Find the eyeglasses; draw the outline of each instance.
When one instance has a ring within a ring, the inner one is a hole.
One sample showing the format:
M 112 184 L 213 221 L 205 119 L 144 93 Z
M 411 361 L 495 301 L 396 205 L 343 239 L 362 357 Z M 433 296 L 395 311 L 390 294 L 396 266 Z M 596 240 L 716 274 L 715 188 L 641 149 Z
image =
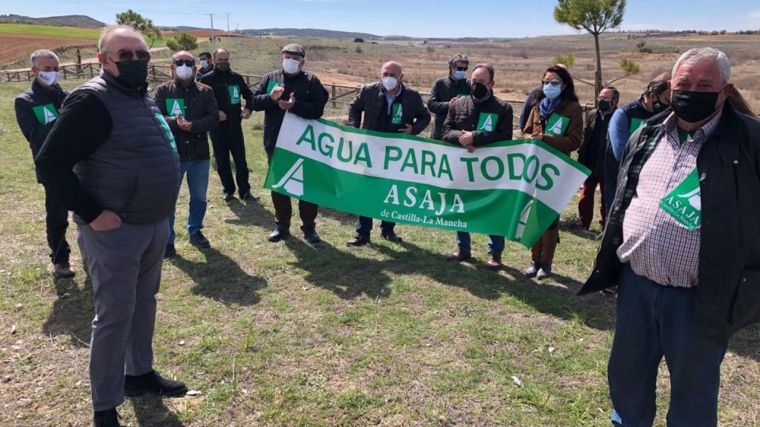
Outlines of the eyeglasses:
M 544 85 L 560 86 L 563 83 L 559 80 L 543 80 L 540 82 Z
M 117 53 L 117 57 L 120 62 L 126 62 L 134 60 L 144 61 L 146 60 L 150 60 L 151 57 L 149 52 L 144 50 L 131 51 L 129 50 L 119 50 Z
M 192 67 L 195 65 L 195 61 L 193 60 L 183 59 L 185 60 L 180 59 L 175 61 L 174 60 L 174 65 L 178 67 L 184 65 L 191 67 Z
M 462 67 L 455 67 L 457 71 L 467 71 L 468 69 L 468 67 L 466 66 Z

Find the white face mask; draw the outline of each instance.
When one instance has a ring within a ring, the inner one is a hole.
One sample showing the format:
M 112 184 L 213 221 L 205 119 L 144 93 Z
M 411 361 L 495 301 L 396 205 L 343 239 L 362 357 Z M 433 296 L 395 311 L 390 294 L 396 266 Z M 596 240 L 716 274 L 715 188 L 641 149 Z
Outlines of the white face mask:
M 300 61 L 290 58 L 285 58 L 282 62 L 282 66 L 285 73 L 290 74 L 297 74 L 300 70 Z
M 383 77 L 382 80 L 383 87 L 387 90 L 394 90 L 398 85 L 398 81 L 396 78 L 388 76 L 389 77 Z
M 201 59 L 199 62 L 201 68 L 204 69 L 208 67 L 208 61 L 204 59 Z
M 43 85 L 47 86 L 51 86 L 55 84 L 59 81 L 59 73 L 56 71 L 40 71 L 38 74 L 38 79 Z
M 186 65 L 182 65 L 175 68 L 175 74 L 178 78 L 182 80 L 186 80 L 193 77 L 194 71 L 192 67 Z

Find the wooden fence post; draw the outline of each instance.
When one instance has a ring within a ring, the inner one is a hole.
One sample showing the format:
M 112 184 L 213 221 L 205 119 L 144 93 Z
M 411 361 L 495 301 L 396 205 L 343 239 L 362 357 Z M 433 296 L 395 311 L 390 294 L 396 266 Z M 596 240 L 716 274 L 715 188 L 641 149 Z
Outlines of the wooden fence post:
M 336 88 L 335 84 L 331 84 L 331 90 L 332 108 L 334 109 L 338 108 L 337 107 L 335 99 L 336 95 Z

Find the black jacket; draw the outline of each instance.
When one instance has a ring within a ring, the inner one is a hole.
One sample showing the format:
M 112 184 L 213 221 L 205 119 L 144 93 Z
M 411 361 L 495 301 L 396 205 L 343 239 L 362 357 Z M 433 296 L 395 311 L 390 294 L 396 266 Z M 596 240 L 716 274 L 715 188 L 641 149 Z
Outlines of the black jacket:
M 272 100 L 270 94 L 275 85 L 285 86 L 281 100 L 289 100 L 291 92 L 295 94 L 295 103 L 289 111 L 304 119 L 318 119 L 323 115 L 324 109 L 329 97 L 328 93 L 316 76 L 310 73 L 301 71 L 298 75 L 288 76 L 281 70 L 276 70 L 265 75 L 254 91 L 252 107 L 256 111 L 264 111 L 264 135 L 263 140 L 266 150 L 273 150 L 285 115 L 285 110 L 281 109 L 276 101 Z
M 208 160 L 210 156 L 207 133 L 216 128 L 219 122 L 218 117 L 218 109 L 215 97 L 210 87 L 192 80 L 190 86 L 183 86 L 175 80 L 170 80 L 156 88 L 155 99 L 157 106 L 165 117 L 174 137 L 180 161 Z M 181 130 L 178 126 L 174 109 L 175 100 L 184 100 L 184 110 L 183 117 L 192 122 L 191 132 Z
M 220 71 L 217 67 L 211 72 L 204 75 L 201 79 L 202 83 L 212 88 L 217 102 L 218 109 L 227 115 L 227 120 L 220 122 L 219 126 L 239 126 L 242 120 L 241 115 L 243 107 L 242 100 L 245 100 L 245 108 L 252 112 L 253 98 L 253 93 L 247 85 L 244 79 L 241 75 L 231 71 Z M 232 103 L 231 92 L 237 87 L 239 95 L 237 104 Z
M 583 140 L 578 151 L 578 162 L 589 168 L 594 176 L 604 178 L 604 164 L 607 151 L 608 141 L 607 134 L 610 121 L 615 109 L 610 109 L 602 118 L 599 109 L 592 109 L 586 114 Z M 600 126 L 598 140 L 593 142 L 594 135 L 597 126 Z
M 500 141 L 513 139 L 513 111 L 511 105 L 493 95 L 481 103 L 475 103 L 471 96 L 460 98 L 450 107 L 446 120 L 443 125 L 443 140 L 459 146 L 458 139 L 464 131 L 474 131 L 474 146 L 480 146 Z M 481 113 L 497 114 L 497 119 L 492 123 L 490 131 L 476 129 L 481 119 Z
M 55 113 L 55 118 L 59 114 L 63 101 L 68 94 L 58 84 L 50 88 L 44 88 L 35 78 L 31 87 L 15 98 L 15 111 L 18 124 L 24 136 L 29 142 L 34 158 L 42 146 L 45 139 L 55 123 L 55 119 L 50 115 Z M 45 109 L 49 109 L 46 114 Z M 50 112 L 51 107 L 54 111 Z
M 715 131 L 704 144 L 697 157 L 697 168 L 700 178 L 702 216 L 696 305 L 695 312 L 697 329 L 700 335 L 717 344 L 725 344 L 734 332 L 760 320 L 760 210 L 760 120 L 736 112 L 726 103 L 721 118 Z M 664 127 L 663 123 L 669 111 L 650 118 L 646 125 L 631 137 L 621 164 L 615 198 L 592 273 L 578 294 L 585 294 L 616 285 L 622 266 L 615 252 L 622 242 L 622 230 L 625 213 L 636 191 L 641 170 L 660 141 Z
M 350 126 L 370 130 L 378 130 L 378 120 L 383 116 L 383 110 L 387 108 L 387 103 L 384 89 L 381 82 L 376 82 L 362 87 L 359 93 L 349 106 L 349 113 L 348 122 Z M 417 135 L 423 131 L 430 122 L 431 117 L 418 92 L 403 85 L 401 96 L 402 114 L 403 123 L 412 126 L 411 135 Z
M 449 76 L 440 79 L 435 82 L 428 100 L 427 105 L 429 111 L 435 115 L 434 122 L 434 126 L 431 135 L 431 139 L 441 139 L 443 136 L 443 124 L 446 119 L 449 109 L 449 101 L 454 98 L 461 96 L 466 96 L 470 94 L 470 81 L 465 79 L 456 80 Z

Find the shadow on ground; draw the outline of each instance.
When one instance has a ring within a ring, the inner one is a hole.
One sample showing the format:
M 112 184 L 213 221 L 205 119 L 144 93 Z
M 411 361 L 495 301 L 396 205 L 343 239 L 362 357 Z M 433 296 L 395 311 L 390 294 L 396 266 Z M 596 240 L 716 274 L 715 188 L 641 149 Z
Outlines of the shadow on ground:
M 131 403 L 132 403 L 137 420 L 137 425 L 141 427 L 180 427 L 184 425 L 178 418 L 175 413 L 166 406 L 162 398 L 159 396 L 149 394 L 144 396 L 128 398 Z
M 47 319 L 42 327 L 42 331 L 46 334 L 55 336 L 68 334 L 71 338 L 71 344 L 80 347 L 89 347 L 91 322 L 94 315 L 94 308 L 92 300 L 92 284 L 90 278 L 82 271 L 75 278 L 69 279 L 51 278 L 58 297 L 54 303 Z M 85 276 L 84 281 L 77 278 L 81 276 Z M 78 283 L 78 279 L 82 281 L 81 287 Z
M 195 284 L 191 290 L 193 294 L 200 295 L 213 299 L 228 305 L 232 304 L 247 305 L 257 304 L 260 300 L 257 291 L 267 286 L 266 280 L 249 274 L 242 270 L 238 263 L 218 250 L 213 248 L 201 250 L 206 260 L 197 262 L 184 258 L 179 254 L 172 260 L 173 264 L 188 275 Z

